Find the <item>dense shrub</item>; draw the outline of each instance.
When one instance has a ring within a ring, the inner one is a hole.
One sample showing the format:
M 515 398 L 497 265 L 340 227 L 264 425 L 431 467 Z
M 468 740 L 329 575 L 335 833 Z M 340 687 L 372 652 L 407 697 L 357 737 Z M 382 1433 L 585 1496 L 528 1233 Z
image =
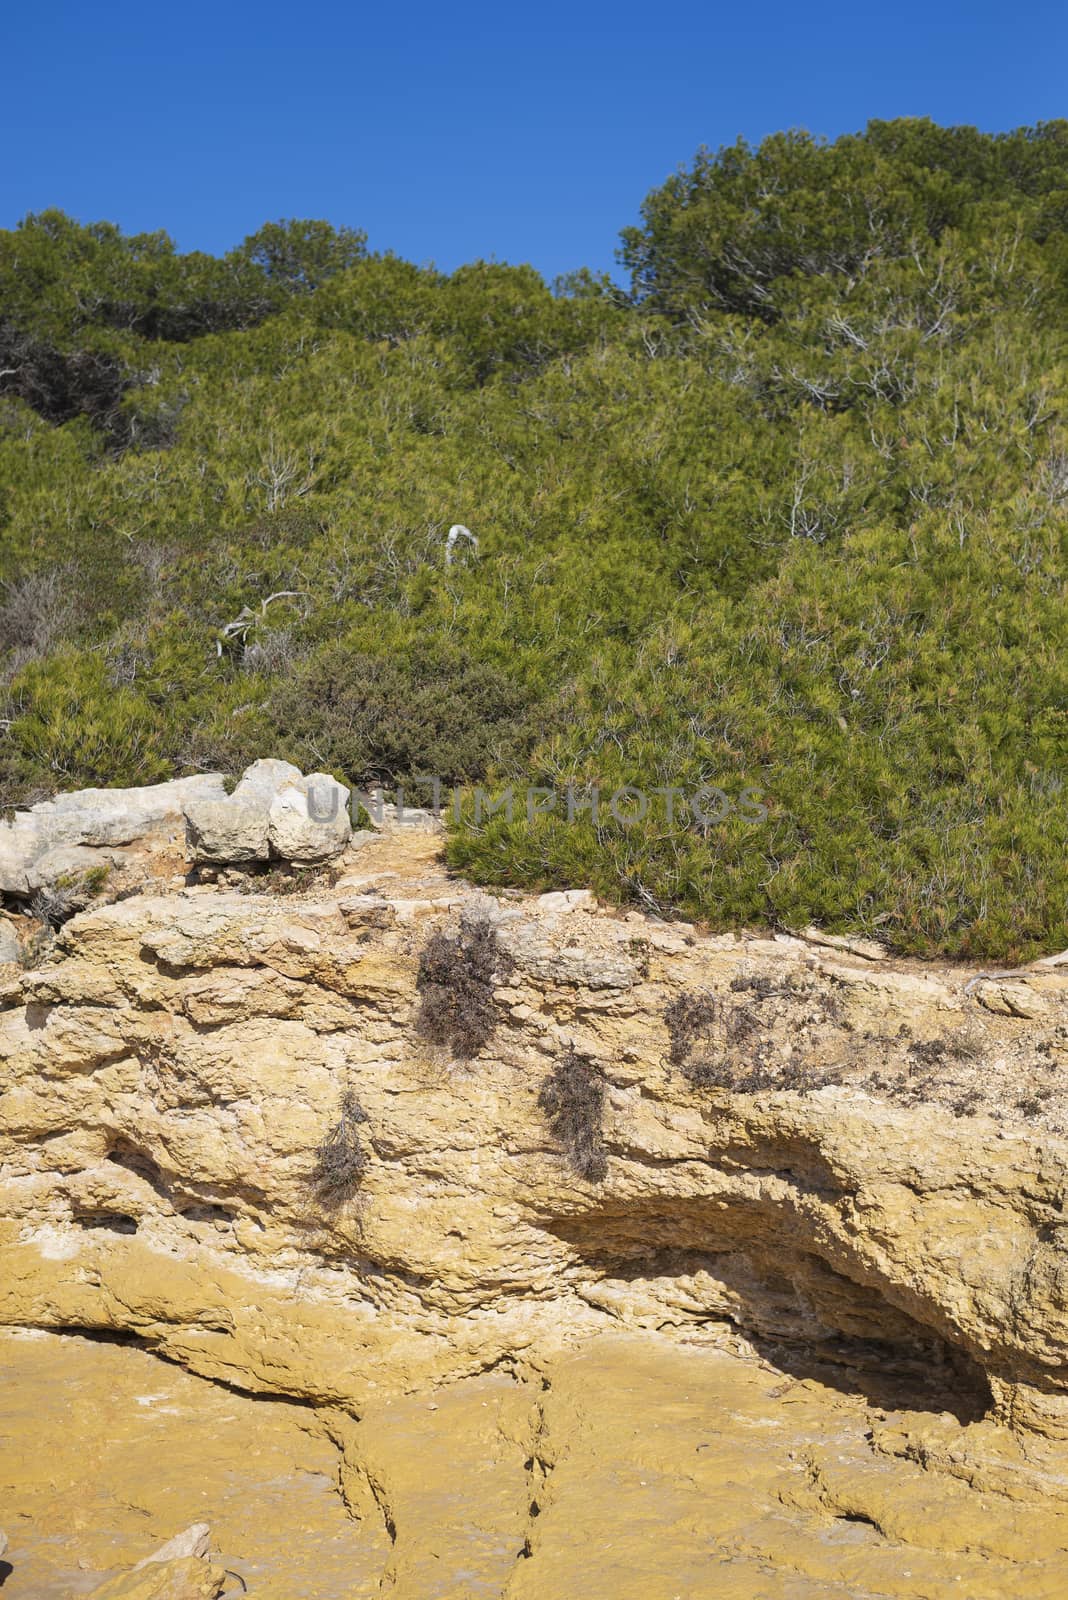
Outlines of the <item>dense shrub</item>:
M 376 657 L 334 645 L 307 656 L 283 677 L 271 694 L 270 711 L 296 760 L 342 772 L 354 783 L 388 782 L 397 775 L 437 775 L 445 785 L 483 777 L 490 768 L 515 760 L 535 736 L 528 719 L 529 695 L 519 683 L 492 666 L 458 652 L 429 649 L 412 658 Z M 410 791 L 412 804 L 426 798 Z
M 552 1134 L 561 1146 L 572 1169 L 588 1182 L 601 1184 L 607 1176 L 607 1162 L 603 1138 L 605 1083 L 603 1071 L 591 1060 L 577 1053 L 572 1046 L 557 1061 L 540 1088 L 538 1103 L 547 1116 Z
M 796 133 L 699 157 L 652 194 L 624 243 L 631 295 L 579 272 L 553 291 L 529 268 L 477 262 L 448 275 L 368 252 L 361 234 L 316 223 L 272 223 L 222 260 L 178 253 L 169 239 L 43 213 L 0 237 L 4 347 L 0 399 L 0 805 L 90 783 L 135 783 L 276 754 L 363 783 L 435 774 L 445 781 L 552 788 L 760 788 L 768 817 L 708 824 L 682 806 L 629 829 L 607 815 L 463 814 L 449 837 L 450 864 L 481 882 L 549 888 L 587 883 L 600 894 L 724 929 L 746 924 L 862 933 L 899 952 L 1014 963 L 1068 943 L 1068 665 L 1063 648 L 1068 459 L 1064 398 L 1068 283 L 1068 123 L 992 136 L 906 118 L 827 144 Z M 454 520 L 473 528 L 480 545 L 449 562 L 444 541 Z
M 1000 197 L 1016 202 L 1063 191 L 1068 147 L 1068 123 L 1056 122 L 994 138 L 967 128 L 941 129 L 926 119 L 903 119 L 895 123 L 873 122 L 865 134 L 827 143 L 798 131 L 770 136 L 755 150 L 743 141 L 714 153 L 702 149 L 690 169 L 680 170 L 644 202 L 642 226 L 624 229 L 622 255 L 640 295 L 674 314 L 717 308 L 775 317 L 777 287 L 794 275 L 862 274 L 878 259 L 899 257 L 968 223 L 979 204 Z
M 18 397 L 47 422 L 60 425 L 83 415 L 119 443 L 125 442 L 125 427 L 119 404 L 132 381 L 119 359 L 104 351 L 78 348 L 67 353 L 53 344 L 0 319 L 0 393 Z

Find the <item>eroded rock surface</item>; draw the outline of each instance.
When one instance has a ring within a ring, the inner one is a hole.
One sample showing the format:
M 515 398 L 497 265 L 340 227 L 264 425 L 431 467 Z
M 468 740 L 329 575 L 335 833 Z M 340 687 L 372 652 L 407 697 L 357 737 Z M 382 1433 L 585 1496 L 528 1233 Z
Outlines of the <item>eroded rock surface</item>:
M 686 928 L 600 910 L 584 895 L 486 897 L 442 872 L 433 834 L 393 832 L 362 848 L 332 887 L 285 899 L 207 887 L 126 900 L 74 918 L 47 966 L 9 978 L 0 1015 L 0 1319 L 13 1326 L 87 1329 L 130 1336 L 206 1378 L 309 1403 L 337 1448 L 349 1505 L 393 1531 L 380 1576 L 404 1594 L 551 1595 L 1061 1594 L 1068 1420 L 1068 1267 L 1065 1262 L 1067 974 L 1061 969 L 967 985 L 969 972 L 884 961 L 803 938 L 703 937 Z M 491 996 L 496 1031 L 471 1060 L 420 1035 L 418 961 L 432 931 L 491 924 L 501 956 Z M 545 1076 L 569 1049 L 589 1062 L 603 1084 L 603 1183 L 576 1176 L 538 1103 Z M 316 1153 L 348 1094 L 361 1108 L 362 1182 L 345 1203 L 325 1205 L 315 1183 Z M 442 1528 L 485 1503 L 484 1536 L 423 1542 L 438 1445 L 442 1474 L 458 1475 Z M 594 1483 L 615 1554 L 593 1573 L 582 1562 L 595 1532 L 577 1508 Z M 443 1548 L 458 1573 L 478 1555 L 481 1586 L 432 1587 Z M 677 1552 L 677 1574 L 651 1588 L 655 1549 Z M 945 1507 L 945 1526 L 923 1532 L 924 1497 Z M 726 1385 L 738 1388 L 737 1418 L 724 1420 Z

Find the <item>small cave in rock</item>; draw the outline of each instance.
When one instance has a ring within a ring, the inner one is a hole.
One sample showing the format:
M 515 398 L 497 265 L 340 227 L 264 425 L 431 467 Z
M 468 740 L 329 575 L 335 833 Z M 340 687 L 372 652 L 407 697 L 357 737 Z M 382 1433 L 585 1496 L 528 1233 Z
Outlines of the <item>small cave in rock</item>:
M 138 1176 L 151 1186 L 160 1196 L 166 1196 L 168 1187 L 159 1164 L 149 1154 L 127 1138 L 121 1137 L 113 1142 L 107 1156 L 108 1161 Z
M 105 1231 L 121 1235 L 134 1235 L 138 1229 L 138 1223 L 135 1218 L 125 1213 L 102 1210 L 77 1212 L 73 1218 L 74 1223 L 83 1229 Z
M 963 1424 L 983 1418 L 993 1406 L 987 1373 L 968 1353 L 899 1308 L 872 1285 L 859 1283 L 831 1267 L 805 1240 L 784 1236 L 766 1214 L 710 1208 L 698 1202 L 676 1199 L 670 1207 L 612 1209 L 551 1221 L 549 1230 L 569 1244 L 579 1260 L 590 1303 L 624 1304 L 648 1326 L 683 1327 L 722 1323 L 736 1327 L 758 1353 L 789 1380 L 812 1379 L 884 1409 L 950 1412 Z
M 178 1205 L 178 1215 L 190 1222 L 210 1224 L 222 1223 L 228 1225 L 234 1221 L 236 1212 L 222 1205 L 199 1201 L 192 1201 Z

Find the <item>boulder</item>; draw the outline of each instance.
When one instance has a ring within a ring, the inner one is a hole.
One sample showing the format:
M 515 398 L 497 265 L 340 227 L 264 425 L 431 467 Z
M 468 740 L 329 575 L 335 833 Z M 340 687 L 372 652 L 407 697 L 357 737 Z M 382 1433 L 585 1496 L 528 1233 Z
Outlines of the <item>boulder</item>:
M 268 858 L 267 808 L 236 804 L 230 796 L 227 800 L 202 802 L 187 812 L 187 839 L 192 857 L 196 861 L 212 863 L 248 863 L 264 861 Z
M 260 804 L 266 809 L 274 798 L 282 789 L 302 780 L 301 769 L 286 761 L 273 758 L 261 758 L 251 764 L 245 771 L 230 798 L 242 804 Z
M 302 781 L 300 770 L 288 762 L 268 758 L 257 760 L 247 769 L 231 795 L 218 799 L 198 800 L 186 808 L 188 842 L 195 860 L 220 864 L 236 864 L 266 861 L 270 856 L 269 813 L 272 802 L 282 790 Z
M 207 774 L 134 789 L 88 789 L 54 797 L 0 824 L 0 893 L 28 897 L 66 878 L 75 880 L 101 866 L 118 869 L 141 866 L 153 851 L 184 841 L 196 861 L 221 865 L 263 862 L 273 857 L 298 863 L 316 863 L 343 852 L 351 836 L 347 789 L 325 773 L 303 778 L 298 768 L 285 760 L 263 759 L 253 762 L 229 796 L 221 774 Z
M 269 811 L 269 841 L 272 854 L 284 860 L 299 864 L 314 864 L 333 858 L 346 848 L 352 832 L 348 809 L 349 790 L 326 773 L 314 773 L 282 789 L 272 800 Z
M 27 895 L 31 892 L 29 886 L 29 871 L 37 857 L 46 848 L 40 841 L 40 825 L 35 819 L 32 812 L 16 813 L 12 820 L 0 822 L 0 892 Z

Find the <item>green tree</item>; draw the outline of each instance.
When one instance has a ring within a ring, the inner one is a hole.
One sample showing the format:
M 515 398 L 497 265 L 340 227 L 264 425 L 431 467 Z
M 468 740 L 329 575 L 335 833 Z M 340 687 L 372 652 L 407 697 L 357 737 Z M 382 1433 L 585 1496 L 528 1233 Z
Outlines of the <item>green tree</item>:
M 236 259 L 249 261 L 260 267 L 271 284 L 289 293 L 311 293 L 333 277 L 355 265 L 365 257 L 367 236 L 364 231 L 347 227 L 336 228 L 323 220 L 282 220 L 268 223 L 247 238 L 235 255 Z

